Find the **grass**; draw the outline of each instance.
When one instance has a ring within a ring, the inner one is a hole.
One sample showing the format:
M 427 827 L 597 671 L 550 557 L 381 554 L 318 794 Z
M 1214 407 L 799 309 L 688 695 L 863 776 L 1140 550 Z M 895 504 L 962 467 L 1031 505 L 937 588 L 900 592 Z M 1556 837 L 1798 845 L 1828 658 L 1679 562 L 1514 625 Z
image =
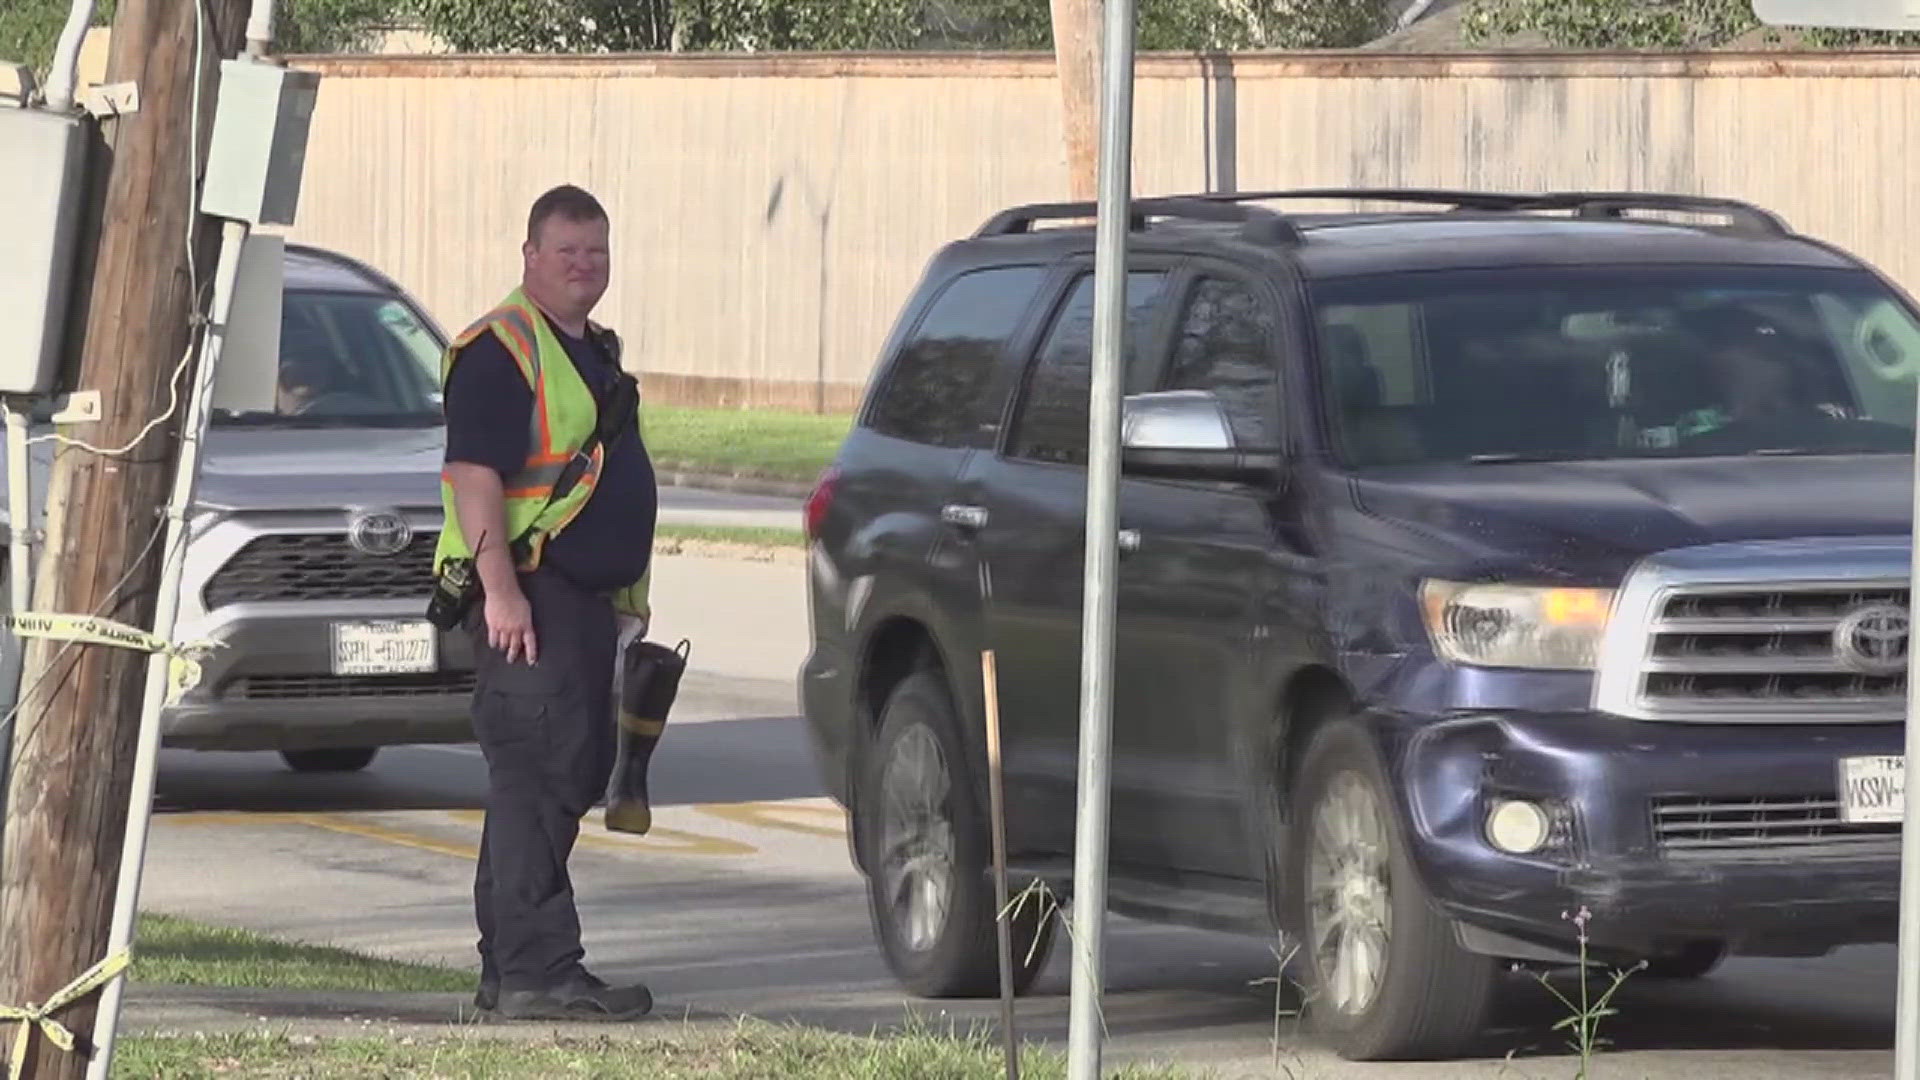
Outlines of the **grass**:
M 706 409 L 653 404 L 645 411 L 645 430 L 650 453 L 659 469 L 732 477 L 810 482 L 826 467 L 850 428 L 850 416 L 750 410 Z
M 343 949 L 283 941 L 239 929 L 217 927 L 168 915 L 142 914 L 137 928 L 132 979 L 143 983 L 229 987 L 362 992 L 472 992 L 476 976 L 456 969 L 381 959 Z
M 683 543 L 733 545 L 740 546 L 805 548 L 805 534 L 798 528 L 693 525 L 662 523 L 656 528 L 656 536 L 662 540 Z
M 643 1025 L 622 1038 L 507 1040 L 451 1033 L 438 1038 L 319 1038 L 273 1034 L 138 1037 L 123 1042 L 115 1063 L 125 1075 L 169 1080 L 214 1075 L 231 1080 L 369 1080 L 399 1076 L 425 1080 L 445 1078 L 622 1077 L 671 1080 L 997 1080 L 1005 1075 L 997 1041 L 985 1033 L 941 1033 L 921 1023 L 886 1037 L 846 1036 L 814 1029 L 746 1021 L 732 1029 L 718 1031 Z M 1063 1056 L 1031 1048 L 1022 1055 L 1022 1077 L 1051 1080 L 1065 1075 Z M 1107 1075 L 1128 1080 L 1184 1080 L 1196 1074 L 1162 1068 L 1138 1067 L 1113 1070 Z
M 619 1028 L 619 1036 L 562 1039 L 543 1034 L 502 1039 L 448 1025 L 424 1035 L 324 1037 L 283 1030 L 214 1034 L 132 1033 L 117 1043 L 115 1075 L 166 1080 L 215 1076 L 230 1080 L 372 1080 L 400 1076 L 429 1080 L 446 1078 L 627 1077 L 655 1080 L 994 1080 L 1005 1075 L 1000 1042 L 988 1028 L 937 1030 L 921 1017 L 912 1015 L 898 1031 L 867 1038 L 748 1019 L 721 1029 L 655 1022 Z M 143 983 L 366 992 L 469 992 L 473 976 L 453 969 L 385 960 L 342 949 L 295 943 L 167 915 L 143 914 L 138 928 L 134 977 Z M 1050 1049 L 1027 1047 L 1022 1052 L 1022 1077 L 1050 1080 L 1065 1076 L 1064 1057 Z M 1126 1080 L 1188 1080 L 1194 1073 L 1164 1068 L 1129 1067 L 1108 1074 Z

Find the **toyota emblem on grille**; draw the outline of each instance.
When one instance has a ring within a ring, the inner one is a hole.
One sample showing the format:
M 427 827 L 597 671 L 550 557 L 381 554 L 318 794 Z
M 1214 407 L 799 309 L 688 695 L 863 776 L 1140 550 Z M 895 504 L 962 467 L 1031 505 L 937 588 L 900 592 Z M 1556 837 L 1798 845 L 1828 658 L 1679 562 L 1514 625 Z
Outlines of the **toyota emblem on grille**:
M 404 519 L 395 513 L 382 511 L 364 513 L 355 518 L 350 525 L 348 537 L 351 546 L 364 554 L 376 556 L 393 556 L 404 550 L 412 540 L 412 529 Z
M 1833 640 L 1838 659 L 1848 668 L 1865 674 L 1885 676 L 1901 673 L 1906 669 L 1910 619 L 1907 609 L 1897 604 L 1876 603 L 1857 608 L 1846 615 L 1835 628 Z

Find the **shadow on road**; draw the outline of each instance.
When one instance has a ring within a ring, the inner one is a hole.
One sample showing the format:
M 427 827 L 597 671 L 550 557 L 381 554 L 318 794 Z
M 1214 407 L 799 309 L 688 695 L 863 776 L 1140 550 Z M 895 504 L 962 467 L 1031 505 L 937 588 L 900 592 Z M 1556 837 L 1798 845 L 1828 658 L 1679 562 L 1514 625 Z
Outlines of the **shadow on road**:
M 484 802 L 487 766 L 476 745 L 387 747 L 363 772 L 315 774 L 293 772 L 276 753 L 163 752 L 156 790 L 156 813 L 192 811 L 261 812 L 344 812 L 353 811 L 482 809 Z M 801 721 L 795 717 L 750 717 L 669 724 L 650 763 L 651 796 L 656 806 L 784 800 L 819 796 L 823 793 Z

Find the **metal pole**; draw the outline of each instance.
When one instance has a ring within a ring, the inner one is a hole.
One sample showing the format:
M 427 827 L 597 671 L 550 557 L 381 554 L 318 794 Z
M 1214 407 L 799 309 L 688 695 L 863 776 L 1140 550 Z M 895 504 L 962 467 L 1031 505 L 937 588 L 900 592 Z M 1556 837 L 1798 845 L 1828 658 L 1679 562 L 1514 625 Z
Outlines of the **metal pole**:
M 1910 573 L 1908 672 L 1908 700 L 1904 739 L 1905 770 L 1898 935 L 1895 1067 L 1895 1080 L 1920 1080 L 1920 1008 L 1920 812 L 1916 811 L 1915 792 L 1920 789 L 1920 688 L 1911 637 L 1916 586 L 1920 586 L 1920 544 L 1912 541 Z M 1915 475 L 1911 530 L 1920 534 L 1920 475 Z M 1916 408 L 1916 463 L 1920 463 L 1920 404 Z M 1920 378 L 1916 379 L 1916 402 L 1920 403 Z
M 7 501 L 9 518 L 8 553 L 9 590 L 7 614 L 17 614 L 30 608 L 32 574 L 30 541 L 34 524 L 31 517 L 28 423 L 23 404 L 0 404 L 5 411 L 7 461 L 6 465 Z M 8 630 L 4 633 L 11 651 L 0 659 L 0 849 L 3 849 L 11 772 L 13 734 L 18 721 L 13 711 L 17 705 L 24 666 L 24 640 Z
M 212 310 L 180 434 L 181 441 L 172 490 L 166 509 L 165 543 L 152 633 L 169 641 L 175 629 L 186 544 L 187 515 L 194 496 L 210 398 L 225 337 L 243 245 L 250 229 L 245 222 L 228 220 L 223 223 L 222 240 L 216 272 Z M 170 656 L 164 652 L 151 655 L 147 668 L 125 836 L 106 956 L 131 945 L 150 824 L 159 743 L 161 713 L 169 680 Z M 94 1053 L 87 1072 L 88 1080 L 107 1080 L 125 982 L 125 977 L 112 980 L 103 989 L 93 1031 Z
M 1071 939 L 1075 947 L 1071 988 L 1068 1074 L 1071 1080 L 1096 1080 L 1100 1076 L 1102 957 L 1107 888 L 1109 782 L 1120 428 L 1126 319 L 1125 300 L 1131 165 L 1135 0 L 1105 0 L 1096 238 L 1094 331 L 1090 393 L 1082 647 L 1081 712 Z

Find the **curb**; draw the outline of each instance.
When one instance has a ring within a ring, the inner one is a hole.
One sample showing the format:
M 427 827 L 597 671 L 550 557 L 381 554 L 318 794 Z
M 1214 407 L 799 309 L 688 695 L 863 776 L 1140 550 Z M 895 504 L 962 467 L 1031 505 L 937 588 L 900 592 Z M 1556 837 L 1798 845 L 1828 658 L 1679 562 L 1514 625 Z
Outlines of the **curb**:
M 805 500 L 811 493 L 814 486 L 806 483 L 740 476 L 728 476 L 687 472 L 666 468 L 655 468 L 658 483 L 667 486 L 702 489 L 735 493 L 775 496 Z

